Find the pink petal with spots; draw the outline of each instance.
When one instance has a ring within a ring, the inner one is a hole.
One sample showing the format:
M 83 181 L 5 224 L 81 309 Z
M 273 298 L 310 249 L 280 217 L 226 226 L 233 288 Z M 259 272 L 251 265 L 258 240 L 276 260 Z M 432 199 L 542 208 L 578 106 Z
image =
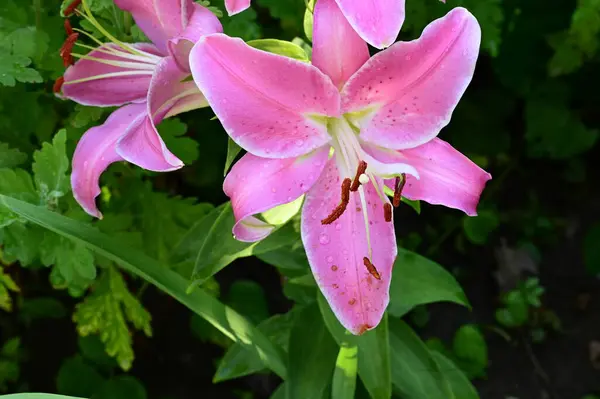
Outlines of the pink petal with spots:
M 183 163 L 167 149 L 156 128 L 155 124 L 159 123 L 167 115 L 174 115 L 173 109 L 184 110 L 198 108 L 207 105 L 192 81 L 182 82 L 186 74 L 181 71 L 171 57 L 166 57 L 157 67 L 151 83 L 148 95 L 147 113 L 139 117 L 128 129 L 126 133 L 118 142 L 117 151 L 124 159 L 145 169 L 156 171 L 171 171 L 182 167 Z
M 363 39 L 373 46 L 380 49 L 390 46 L 396 39 L 399 33 L 405 17 L 405 0 L 376 0 L 372 1 L 358 0 L 336 0 L 340 8 L 350 24 Z
M 418 172 L 420 176 L 419 180 L 407 174 L 407 181 L 403 190 L 403 196 L 412 200 L 422 200 L 432 204 L 437 204 L 461 210 L 470 216 L 475 216 L 478 202 L 487 181 L 491 179 L 491 175 L 482 169 L 446 142 L 437 138 L 427 143 L 413 149 L 395 152 L 381 151 L 374 155 L 381 161 L 389 163 L 396 162 L 405 162 L 413 166 Z M 385 183 L 393 189 L 395 181 L 389 180 Z
M 74 196 L 77 201 L 87 213 L 95 217 L 101 218 L 102 216 L 95 203 L 95 199 L 101 192 L 99 181 L 100 176 L 109 165 L 124 159 L 116 153 L 116 143 L 123 135 L 128 127 L 133 121 L 146 113 L 146 104 L 132 104 L 123 107 L 112 113 L 104 124 L 89 129 L 78 142 L 72 161 L 71 183 Z
M 250 7 L 251 0 L 225 0 L 225 6 L 229 16 L 231 16 L 241 12 L 245 10 Z
M 289 158 L 303 155 L 329 142 L 326 123 L 322 116 L 338 116 L 340 100 L 338 91 L 327 76 L 311 65 L 289 58 L 254 49 L 239 39 L 220 34 L 202 37 L 191 52 L 190 63 L 194 80 L 205 96 L 226 130 L 235 142 L 252 154 L 268 158 Z
M 381 278 L 380 281 L 371 275 L 364 264 L 363 258 L 369 256 L 363 208 L 358 192 L 351 193 L 349 205 L 341 217 L 331 225 L 322 225 L 321 221 L 340 203 L 341 179 L 332 158 L 318 181 L 308 193 L 303 207 L 301 231 L 304 245 L 312 271 L 318 285 L 340 322 L 355 335 L 377 327 L 389 302 L 389 287 L 391 279 L 392 268 L 397 252 L 393 223 L 384 221 L 383 205 L 371 183 L 362 186 L 365 192 L 372 253 L 371 261 L 375 266 Z
M 363 118 L 359 120 L 362 139 L 386 148 L 399 149 L 413 148 L 434 138 L 450 120 L 453 111 L 472 78 L 479 50 L 481 31 L 477 21 L 465 8 L 455 8 L 445 16 L 428 25 L 419 39 L 409 42 L 400 42 L 372 57 L 348 82 L 342 91 L 344 112 L 364 111 Z
M 65 81 L 62 87 L 62 92 L 65 97 L 83 105 L 94 106 L 117 106 L 132 102 L 145 102 L 155 63 L 150 59 L 146 62 L 134 61 L 114 54 L 115 50 L 123 54 L 123 49 L 111 43 L 91 51 L 88 56 L 99 60 L 81 59 L 67 69 L 64 75 Z M 141 43 L 132 45 L 133 47 L 151 54 L 160 56 L 158 49 L 150 44 Z M 115 76 L 109 76 L 102 78 L 95 78 L 99 75 L 116 74 L 122 74 Z M 124 64 L 121 66 L 109 65 L 105 62 Z M 129 72 L 129 75 L 122 75 Z
M 261 158 L 248 153 L 237 162 L 227 176 L 224 183 L 224 193 L 230 197 L 236 221 L 233 231 L 234 236 L 241 241 L 251 242 L 263 239 L 272 231 L 274 227 L 257 219 L 253 215 L 266 211 L 276 206 L 294 201 L 309 190 L 319 177 L 327 162 L 330 147 L 325 146 L 299 158 L 277 159 Z
M 341 89 L 344 84 L 369 58 L 368 45 L 357 34 L 344 17 L 334 0 L 320 0 L 316 3 L 314 11 L 313 42 L 312 63 L 331 78 L 335 86 Z

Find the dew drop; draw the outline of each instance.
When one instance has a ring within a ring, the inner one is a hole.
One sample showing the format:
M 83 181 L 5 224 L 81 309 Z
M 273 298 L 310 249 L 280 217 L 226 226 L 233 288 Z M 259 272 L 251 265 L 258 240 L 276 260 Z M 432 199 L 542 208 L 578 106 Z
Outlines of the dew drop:
M 330 238 L 327 234 L 323 233 L 319 236 L 319 240 L 320 244 L 325 245 L 329 244 L 330 240 Z
M 335 230 L 339 231 L 340 229 L 341 231 L 341 224 L 339 223 L 338 222 L 335 226 Z
M 304 144 L 304 140 L 300 139 L 297 139 L 295 142 L 296 145 L 298 146 L 302 146 Z
M 277 193 L 277 190 L 274 186 L 271 190 L 271 192 L 275 193 L 276 191 Z
M 332 261 L 333 263 L 333 256 L 329 256 L 326 258 L 327 262 L 331 263 Z

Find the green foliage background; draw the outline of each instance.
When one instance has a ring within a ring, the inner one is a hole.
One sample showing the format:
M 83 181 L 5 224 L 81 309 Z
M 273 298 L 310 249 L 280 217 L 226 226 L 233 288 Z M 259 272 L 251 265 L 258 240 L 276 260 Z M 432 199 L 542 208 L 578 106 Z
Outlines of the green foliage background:
M 469 380 L 485 376 L 489 356 L 479 327 L 467 323 L 456 332 L 450 349 L 438 340 L 423 341 L 412 327 L 426 304 L 443 301 L 476 308 L 479 303 L 470 303 L 454 275 L 432 260 L 445 254 L 477 264 L 479 253 L 490 258 L 502 232 L 514 245 L 538 253 L 558 244 L 569 227 L 568 217 L 580 198 L 593 196 L 597 174 L 600 76 L 597 72 L 600 23 L 599 0 L 446 0 L 407 0 L 407 17 L 400 38 L 407 41 L 418 36 L 426 24 L 456 6 L 464 6 L 477 16 L 483 31 L 482 52 L 473 82 L 442 136 L 495 176 L 486 190 L 476 219 L 423 204 L 406 205 L 400 214 L 407 223 L 398 227 L 399 254 L 394 271 L 389 312 L 379 328 L 358 338 L 345 333 L 316 289 L 299 238 L 296 208 L 268 216 L 279 223 L 277 231 L 265 241 L 252 245 L 235 241 L 230 233 L 234 217 L 221 188 L 224 172 L 239 153 L 208 108 L 165 121 L 158 128 L 168 147 L 187 164 L 180 172 L 154 174 L 126 164 L 113 165 L 103 177 L 101 201 L 104 220 L 91 220 L 74 201 L 69 186 L 70 160 L 77 141 L 87 129 L 102 122 L 112 110 L 82 106 L 60 100 L 52 92 L 53 82 L 65 71 L 58 53 L 64 39 L 61 0 L 3 0 L 0 5 L 0 340 L 0 393 L 42 391 L 89 398 L 185 398 L 191 394 L 166 385 L 159 394 L 148 390 L 151 376 L 137 371 L 136 355 L 150 345 L 164 345 L 168 324 L 156 324 L 147 302 L 169 303 L 173 297 L 192 311 L 182 311 L 194 344 L 218 353 L 192 365 L 214 374 L 214 383 L 270 372 L 280 376 L 265 393 L 246 384 L 225 385 L 219 393 L 240 398 L 337 398 L 468 399 L 480 397 Z M 250 10 L 231 18 L 219 13 L 226 33 L 249 40 L 272 37 L 297 43 L 290 57 L 310 57 L 310 41 L 305 34 L 305 4 L 303 0 L 256 0 Z M 66 322 L 72 334 L 47 344 L 63 348 L 44 378 L 23 372 L 36 356 L 34 348 L 20 338 L 36 327 Z M 90 1 L 97 19 L 121 40 L 144 41 L 143 33 L 109 0 Z M 527 323 L 528 306 L 538 308 L 541 291 L 535 286 L 536 297 L 503 296 L 496 316 L 503 327 L 519 327 Z M 591 279 L 600 272 L 600 224 L 587 219 L 581 251 Z M 248 279 L 243 267 L 256 267 L 276 278 Z M 209 4 L 217 12 L 224 10 L 222 0 Z M 80 26 L 101 37 L 85 20 Z

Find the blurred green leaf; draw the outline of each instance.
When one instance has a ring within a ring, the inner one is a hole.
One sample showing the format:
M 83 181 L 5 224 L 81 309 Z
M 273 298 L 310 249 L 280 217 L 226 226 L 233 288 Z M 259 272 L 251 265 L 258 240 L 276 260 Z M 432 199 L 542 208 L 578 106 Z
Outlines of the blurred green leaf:
M 583 252 L 585 265 L 588 272 L 592 274 L 600 274 L 600 223 L 597 223 L 590 228 L 587 232 L 584 239 L 583 247 Z
M 261 285 L 251 280 L 235 280 L 229 289 L 227 304 L 254 323 L 257 324 L 268 318 L 269 314 L 267 300 L 265 292 Z
M 390 346 L 389 348 L 387 313 L 383 318 L 379 325 L 372 331 L 368 331 L 359 336 L 347 335 L 345 329 L 338 321 L 322 294 L 319 292 L 317 301 L 325 324 L 336 341 L 340 345 L 346 344 L 351 345 L 355 344 L 358 348 L 358 373 L 365 387 L 373 399 L 385 399 L 391 397 L 392 384 L 390 372 Z
M 92 395 L 91 399 L 146 399 L 147 397 L 146 389 L 139 380 L 132 376 L 126 375 L 115 377 L 106 382 L 100 387 L 99 391 Z
M 104 379 L 95 369 L 85 362 L 81 356 L 78 355 L 74 357 L 66 359 L 62 364 L 58 372 L 57 381 L 57 389 L 60 394 L 79 396 L 89 398 L 99 389 L 104 382 Z
M 449 359 L 441 353 L 436 351 L 432 351 L 431 354 L 439 369 L 444 376 L 444 378 L 448 383 L 453 396 L 452 397 L 456 399 L 479 399 L 479 394 L 466 375 Z
M 321 398 L 330 382 L 334 367 L 337 350 L 336 344 L 327 330 L 316 303 L 301 310 L 295 319 L 290 335 L 290 341 L 288 353 L 288 376 L 286 383 L 287 399 Z
M 13 149 L 9 148 L 8 144 L 2 143 L 0 141 L 0 168 L 12 168 L 21 164 L 24 163 L 27 158 L 27 155 L 17 149 Z
M 227 351 L 221 360 L 217 370 L 213 379 L 214 382 L 220 382 L 259 372 L 267 367 L 257 354 L 244 348 L 245 347 L 236 341 Z M 287 355 L 290 333 L 298 308 L 296 307 L 284 314 L 275 315 L 260 323 L 257 328 L 260 332 L 264 334 L 275 344 L 281 347 Z
M 310 61 L 305 51 L 299 46 L 291 42 L 277 39 L 258 39 L 256 40 L 248 41 L 247 44 L 257 49 L 268 52 L 291 58 L 301 61 L 306 62 Z
M 18 394 L 1 395 L 0 398 L 5 399 L 84 399 L 79 397 L 59 395 L 54 394 L 40 393 L 20 393 Z
M 161 122 L 157 127 L 158 130 L 168 149 L 183 162 L 187 165 L 191 164 L 198 159 L 200 154 L 198 142 L 191 138 L 185 135 L 188 129 L 187 125 L 177 118 L 170 118 Z
M 355 397 L 356 382 L 358 365 L 358 348 L 355 342 L 351 339 L 341 343 L 335 366 L 332 384 L 332 388 L 331 399 L 351 399 Z
M 39 297 L 35 298 L 24 298 L 20 308 L 19 317 L 23 322 L 28 323 L 40 319 L 59 319 L 67 316 L 67 309 L 60 301 L 52 297 Z
M 228 138 L 228 143 L 226 160 L 224 170 L 224 177 L 228 172 L 237 156 L 242 150 L 242 148 L 229 137 Z
M 391 368 L 394 391 L 404 399 L 447 399 L 451 396 L 450 386 L 427 347 L 411 328 L 402 320 L 389 317 L 389 336 Z
M 284 377 L 286 373 L 286 369 L 280 349 L 236 312 L 224 305 L 201 289 L 197 289 L 192 293 L 186 295 L 187 282 L 176 273 L 161 265 L 154 260 L 141 253 L 129 248 L 88 226 L 36 206 L 0 194 L 0 206 L 4 206 L 32 222 L 81 243 L 118 264 L 126 270 L 146 280 L 174 298 L 210 322 L 227 336 L 234 341 L 239 342 L 251 351 L 255 351 L 265 364 L 277 374 Z
M 12 278 L 9 274 L 5 273 L 4 268 L 0 265 L 0 309 L 8 312 L 12 311 L 12 305 L 13 307 L 12 299 L 10 295 L 10 291 L 11 292 L 17 293 L 21 291 Z
M 453 276 L 438 264 L 420 255 L 402 248 L 398 248 L 398 255 L 394 263 L 392 281 L 390 287 L 390 303 L 388 309 L 389 314 L 400 318 L 416 306 L 435 302 L 448 301 L 471 308 L 469 302 L 460 286 Z
M 478 215 L 473 217 L 468 216 L 464 216 L 463 221 L 463 229 L 468 239 L 475 244 L 482 245 L 486 243 L 489 235 L 499 226 L 499 219 L 497 213 L 487 210 L 489 211 L 480 211 Z
M 469 324 L 461 326 L 454 336 L 453 343 L 453 352 L 461 361 L 461 368 L 466 371 L 469 378 L 485 377 L 485 370 L 488 364 L 488 358 L 487 345 L 484 337 L 478 328 L 475 325 Z

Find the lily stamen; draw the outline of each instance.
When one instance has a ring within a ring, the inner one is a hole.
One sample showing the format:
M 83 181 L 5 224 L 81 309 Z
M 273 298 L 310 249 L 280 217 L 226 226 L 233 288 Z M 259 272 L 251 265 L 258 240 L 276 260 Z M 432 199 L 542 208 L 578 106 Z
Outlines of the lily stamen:
M 396 177 L 395 182 L 395 187 L 393 199 L 393 205 L 394 207 L 398 207 L 400 205 L 401 201 L 401 197 L 402 191 L 406 182 L 406 174 L 403 173 L 401 176 Z
M 363 257 L 363 262 L 368 271 L 375 279 L 380 280 L 381 280 L 381 276 L 376 268 L 371 261 L 370 261 L 368 257 Z
M 69 20 L 67 19 L 65 19 L 64 24 L 64 26 L 67 37 L 71 36 L 74 32 Z
M 358 165 L 356 173 L 354 179 L 350 188 L 350 191 L 355 192 L 357 191 L 361 183 L 360 178 L 365 172 L 367 168 L 367 163 L 364 161 L 360 161 L 359 165 Z
M 352 182 L 350 178 L 345 178 L 342 183 L 341 190 L 341 202 L 331 213 L 327 218 L 321 220 L 321 224 L 326 225 L 333 223 L 337 219 L 342 216 L 346 209 L 350 199 L 350 188 Z
M 63 76 L 60 76 L 55 82 L 53 86 L 53 92 L 56 93 L 60 93 L 65 80 Z
M 75 0 L 64 10 L 63 14 L 67 17 L 73 14 L 73 13 L 76 9 L 81 3 L 81 0 Z
M 74 32 L 69 35 L 60 49 L 59 53 L 61 58 L 63 59 L 63 64 L 66 68 L 74 63 L 74 59 L 71 53 L 80 33 Z
M 389 203 L 385 203 L 383 207 L 384 211 L 384 217 L 386 222 L 391 222 L 392 220 L 392 205 Z

